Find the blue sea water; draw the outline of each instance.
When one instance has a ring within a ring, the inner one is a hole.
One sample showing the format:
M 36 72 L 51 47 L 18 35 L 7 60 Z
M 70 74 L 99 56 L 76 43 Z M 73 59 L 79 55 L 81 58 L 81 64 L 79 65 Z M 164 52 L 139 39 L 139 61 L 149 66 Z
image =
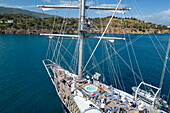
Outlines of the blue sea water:
M 61 103 L 53 86 L 42 63 L 42 61 L 45 57 L 48 44 L 48 38 L 42 36 L 36 35 L 0 35 L 0 113 L 53 113 L 55 112 L 60 113 L 64 112 Z M 160 78 L 163 65 L 151 41 L 148 36 L 149 35 L 145 35 L 134 43 L 134 48 L 144 80 L 159 87 Z M 126 81 L 125 87 L 128 92 L 132 94 L 131 88 L 134 84 L 133 78 L 131 74 L 126 68 L 122 68 L 122 74 L 124 81 Z M 165 78 L 162 91 L 162 94 L 168 94 L 170 86 L 170 76 L 166 70 Z M 156 35 L 162 44 L 166 51 L 168 41 L 170 35 Z M 159 48 L 162 57 L 164 60 L 164 54 L 160 48 L 161 48 L 155 37 L 156 36 L 151 35 L 156 44 Z M 116 41 L 115 44 L 119 50 L 125 43 L 123 41 Z M 126 58 L 128 53 L 124 50 L 119 53 Z M 137 35 L 131 35 L 132 39 L 137 37 Z M 170 62 L 168 62 L 167 66 L 170 70 Z

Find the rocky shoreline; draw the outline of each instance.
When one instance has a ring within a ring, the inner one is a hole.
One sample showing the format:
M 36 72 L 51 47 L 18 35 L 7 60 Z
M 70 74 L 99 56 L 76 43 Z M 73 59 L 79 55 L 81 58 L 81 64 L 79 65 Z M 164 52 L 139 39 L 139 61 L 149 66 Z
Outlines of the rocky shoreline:
M 106 33 L 109 34 L 170 34 L 170 31 L 166 30 L 161 30 L 163 31 L 159 30 L 155 30 L 155 29 L 148 30 L 144 32 L 140 31 L 137 29 L 133 30 L 135 29 L 127 29 L 113 28 L 111 29 L 110 27 Z M 13 28 L 8 28 L 2 32 L 0 33 L 3 34 L 37 34 L 46 33 L 50 33 L 52 32 L 48 29 L 35 30 L 25 29 L 17 29 L 17 30 Z M 68 32 L 64 32 L 70 34 L 77 33 L 79 32 L 72 30 Z M 98 31 L 100 32 L 89 32 L 92 33 L 102 33 L 102 31 Z M 56 32 L 54 33 L 58 33 L 60 32 Z

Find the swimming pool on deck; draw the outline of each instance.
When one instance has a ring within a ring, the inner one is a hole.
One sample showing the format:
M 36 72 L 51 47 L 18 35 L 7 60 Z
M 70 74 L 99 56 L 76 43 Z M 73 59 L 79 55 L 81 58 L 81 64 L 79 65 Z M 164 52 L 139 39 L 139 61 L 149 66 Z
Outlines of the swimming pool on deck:
M 93 92 L 94 92 L 98 91 L 98 87 L 94 85 L 88 85 L 84 87 L 85 90 L 92 93 Z

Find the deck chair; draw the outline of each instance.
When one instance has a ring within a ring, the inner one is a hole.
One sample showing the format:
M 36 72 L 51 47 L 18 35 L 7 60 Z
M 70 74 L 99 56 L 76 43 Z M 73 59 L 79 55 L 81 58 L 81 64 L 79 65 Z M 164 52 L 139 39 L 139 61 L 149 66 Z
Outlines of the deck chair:
M 113 110 L 113 113 L 117 113 L 119 110 L 118 106 L 117 108 L 116 106 Z
M 97 105 L 100 105 L 101 103 L 101 99 L 97 99 L 96 102 Z
M 113 109 L 110 107 L 107 108 L 107 113 L 113 113 Z
M 124 105 L 124 108 L 127 112 L 129 109 L 128 105 Z
M 111 92 L 112 95 L 115 95 L 115 93 L 113 89 Z
M 124 99 L 126 100 L 122 101 L 123 102 L 118 104 L 122 105 L 126 105 L 130 103 L 129 102 L 128 99 Z
M 111 100 L 117 100 L 119 99 L 114 96 L 109 96 L 111 97 L 107 97 Z
M 119 100 L 115 100 L 113 101 L 115 104 L 119 104 Z
M 145 112 L 143 113 L 149 113 L 149 111 L 146 107 L 143 111 Z

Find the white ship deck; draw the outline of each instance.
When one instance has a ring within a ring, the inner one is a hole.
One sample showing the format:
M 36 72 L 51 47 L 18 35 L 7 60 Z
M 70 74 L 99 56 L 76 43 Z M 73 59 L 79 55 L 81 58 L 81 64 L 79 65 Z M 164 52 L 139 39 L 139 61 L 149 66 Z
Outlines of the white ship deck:
M 75 95 L 74 100 L 76 103 L 81 112 L 83 112 L 89 109 L 89 105 L 92 105 L 98 108 L 98 106 L 97 106 L 89 100 L 88 100 L 84 98 L 79 95 L 77 96 L 76 97 Z M 87 113 L 100 113 L 100 111 L 96 109 L 92 109 Z
M 114 109 L 116 106 L 118 109 L 117 113 L 122 109 L 126 111 L 128 113 L 137 113 L 142 112 L 142 110 L 146 109 L 151 113 L 161 113 L 159 112 L 165 113 L 164 111 L 151 107 L 151 105 L 150 105 L 145 102 L 141 100 L 134 101 L 134 96 L 123 91 L 119 90 L 115 88 L 112 91 L 108 86 L 97 81 L 93 81 L 95 82 L 93 84 L 85 83 L 81 83 L 82 81 L 86 81 L 86 79 L 82 80 L 81 82 L 77 81 L 75 85 L 77 87 L 73 94 L 71 91 L 73 87 L 73 84 L 70 89 L 66 82 L 64 85 L 63 80 L 65 80 L 65 82 L 71 81 L 73 83 L 76 76 L 76 75 L 69 72 L 58 66 L 51 68 L 55 74 L 54 79 L 54 84 L 64 105 L 68 108 L 70 112 L 75 113 L 94 113 L 102 112 L 100 109 L 101 102 L 100 102 L 103 98 L 107 98 L 106 100 L 105 111 L 109 112 L 109 108 Z M 99 87 L 99 85 L 102 85 L 103 89 L 103 93 L 102 93 L 98 95 L 98 91 L 94 93 L 89 92 L 84 90 L 84 86 L 86 86 L 87 85 L 93 85 Z M 134 102 L 136 102 L 138 107 L 134 108 L 133 109 L 130 105 Z M 122 103 L 125 101 L 125 97 L 129 102 L 127 103 Z M 114 90 L 114 94 L 112 93 Z M 98 97 L 97 99 L 95 98 Z

